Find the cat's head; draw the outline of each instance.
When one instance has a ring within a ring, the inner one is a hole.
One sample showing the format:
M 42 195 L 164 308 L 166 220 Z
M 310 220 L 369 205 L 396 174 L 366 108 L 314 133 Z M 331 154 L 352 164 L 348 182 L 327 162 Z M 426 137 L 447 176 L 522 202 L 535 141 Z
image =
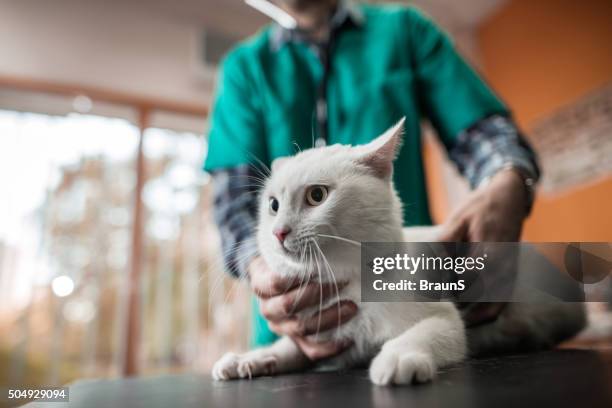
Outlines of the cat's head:
M 357 146 L 338 145 L 309 149 L 291 157 L 279 158 L 273 162 L 271 174 L 260 195 L 260 212 L 257 236 L 259 249 L 267 263 L 274 269 L 279 268 L 281 273 L 302 268 L 307 262 L 323 262 L 315 253 L 323 252 L 328 260 L 344 256 L 352 251 L 353 258 L 359 246 L 348 241 L 397 241 L 401 239 L 402 217 L 401 204 L 392 183 L 393 162 L 399 151 L 404 123 L 403 119 L 369 144 Z

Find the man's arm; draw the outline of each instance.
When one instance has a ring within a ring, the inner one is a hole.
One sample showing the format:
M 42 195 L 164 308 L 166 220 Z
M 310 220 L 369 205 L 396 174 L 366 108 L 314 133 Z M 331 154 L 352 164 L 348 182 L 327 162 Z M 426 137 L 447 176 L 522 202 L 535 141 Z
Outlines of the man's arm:
M 255 240 L 255 233 L 257 206 L 257 191 L 255 187 L 259 176 L 256 170 L 250 165 L 242 165 L 214 171 L 212 175 L 214 183 L 214 218 L 220 234 L 225 265 L 230 274 L 238 279 L 248 277 L 248 265 L 257 254 L 257 246 Z
M 415 69 L 421 108 L 435 128 L 449 155 L 474 189 L 468 198 L 446 221 L 440 239 L 444 241 L 491 242 L 517 241 L 520 237 L 524 220 L 529 213 L 533 199 L 533 185 L 540 175 L 534 152 L 520 135 L 515 124 L 510 118 L 509 110 L 477 73 L 456 51 L 450 39 L 428 18 L 415 11 L 407 12 L 409 32 L 407 39 Z M 492 304 L 481 303 L 471 306 L 464 315 L 467 326 L 484 323 L 496 318 L 504 305 L 499 303 Z
M 469 181 L 474 191 L 467 200 L 454 212 L 446 223 L 441 239 L 447 241 L 467 241 L 471 242 L 488 241 L 517 241 L 520 237 L 523 222 L 530 212 L 534 197 L 533 188 L 539 177 L 539 169 L 535 154 L 527 142 L 520 134 L 515 124 L 507 116 L 495 115 L 479 121 L 458 136 L 457 142 L 449 151 L 449 155 L 460 171 Z
M 524 138 L 520 134 L 517 127 L 508 116 L 493 115 L 478 122 L 459 135 L 456 145 L 448 152 L 450 157 L 475 190 L 467 201 L 452 216 L 440 238 L 445 241 L 468 240 L 477 241 L 486 240 L 513 241 L 519 239 L 523 220 L 529 214 L 533 201 L 533 187 L 540 174 L 535 153 Z M 463 305 L 463 316 L 467 326 L 482 324 L 494 320 L 504 307 L 504 302 Z M 505 273 L 513 273 L 511 266 Z
M 472 188 L 476 188 L 486 183 L 498 172 L 509 168 L 513 168 L 520 172 L 527 183 L 535 183 L 539 178 L 540 172 L 535 153 L 527 141 L 520 133 L 512 118 L 502 115 L 492 115 L 478 122 L 460 134 L 454 147 L 450 149 L 449 156 L 456 165 L 461 173 L 468 179 Z
M 472 67 L 459 55 L 450 39 L 430 20 L 413 9 L 406 12 L 410 54 L 414 65 L 421 108 L 434 127 L 450 156 L 475 190 L 465 204 L 451 216 L 446 225 L 445 239 L 451 241 L 516 241 L 520 236 L 523 220 L 528 214 L 533 197 L 531 186 L 538 178 L 539 172 L 533 151 L 519 133 L 510 116 L 509 110 Z

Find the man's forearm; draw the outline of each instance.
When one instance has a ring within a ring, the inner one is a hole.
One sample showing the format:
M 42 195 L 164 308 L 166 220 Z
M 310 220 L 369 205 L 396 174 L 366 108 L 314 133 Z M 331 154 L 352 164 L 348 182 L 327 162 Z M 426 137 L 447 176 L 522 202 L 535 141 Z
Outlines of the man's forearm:
M 214 171 L 213 176 L 214 183 L 214 217 L 220 233 L 224 259 L 226 268 L 231 275 L 239 278 L 247 276 L 247 268 L 249 263 L 258 252 L 255 237 L 255 231 L 257 216 L 257 181 L 260 177 L 255 169 L 248 165 Z
M 536 155 L 532 148 L 521 134 L 512 119 L 499 115 L 494 115 L 480 121 L 459 135 L 456 145 L 450 150 L 449 155 L 460 171 L 469 181 L 473 188 L 477 187 L 485 182 L 498 172 L 509 167 L 513 167 L 525 178 L 534 183 L 539 179 L 540 173 Z

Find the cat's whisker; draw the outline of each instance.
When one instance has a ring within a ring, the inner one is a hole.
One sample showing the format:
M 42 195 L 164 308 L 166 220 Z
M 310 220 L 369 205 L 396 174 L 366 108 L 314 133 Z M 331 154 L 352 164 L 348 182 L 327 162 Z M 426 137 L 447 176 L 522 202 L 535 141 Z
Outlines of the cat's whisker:
M 264 185 L 267 179 L 252 175 L 230 175 L 229 178 L 232 179 L 244 179 L 250 181 L 254 181 L 260 184 L 260 185 Z
M 230 298 L 237 290 L 240 285 L 245 278 L 242 277 L 238 279 L 231 279 L 230 287 L 225 295 L 221 301 L 221 306 L 227 304 Z M 212 310 L 213 302 L 209 302 L 208 309 L 208 316 L 213 316 Z M 214 293 L 211 291 L 210 299 L 214 299 Z M 222 279 L 217 279 L 217 281 L 223 282 L 223 277 L 221 274 L 220 278 Z M 216 304 L 213 306 L 217 307 L 220 305 Z
M 198 279 L 198 284 L 199 286 L 207 273 L 210 273 L 210 271 L 218 270 L 222 270 L 225 268 L 223 259 L 219 258 L 212 263 L 211 266 L 201 273 Z M 224 277 L 225 279 L 225 274 L 219 274 L 216 278 L 210 291 L 211 295 L 214 295 L 218 285 L 223 282 Z M 249 241 L 254 239 L 252 238 L 236 244 L 228 252 L 227 250 L 227 254 L 232 254 L 240 249 L 240 245 L 248 244 L 248 240 Z M 239 277 L 239 279 L 243 279 L 243 277 Z
M 259 192 L 260 189 L 264 187 L 264 185 L 263 184 L 259 184 L 256 183 L 252 184 L 245 184 L 241 185 L 241 187 L 248 188 L 247 192 Z M 255 190 L 252 189 L 257 189 Z
M 198 286 L 202 283 L 204 277 L 214 271 L 223 271 L 226 266 L 223 257 L 218 259 L 217 259 L 203 272 L 201 274 L 198 280 Z M 226 273 L 220 273 L 215 279 L 210 288 L 209 291 L 211 298 L 214 298 L 217 292 L 222 287 L 226 277 Z M 240 242 L 234 244 L 230 249 L 226 251 L 226 256 L 229 256 L 241 250 L 244 245 L 247 245 L 255 241 L 255 237 L 251 237 Z M 252 255 L 249 252 L 244 254 L 240 254 L 236 259 L 236 263 L 241 263 Z M 245 280 L 247 280 L 247 276 L 243 275 L 239 275 L 234 281 L 236 283 L 241 283 Z M 208 308 L 208 314 L 212 313 L 213 305 L 211 301 Z
M 313 112 L 311 118 L 311 133 L 312 143 L 311 145 L 314 149 L 315 145 L 315 123 L 317 123 L 316 114 L 316 109 L 313 109 Z
M 241 275 L 238 279 L 232 279 L 230 282 L 230 286 L 223 298 L 220 305 L 225 305 L 229 300 L 242 282 L 247 278 Z M 210 298 L 214 299 L 217 291 L 221 288 L 225 278 L 224 273 L 218 276 L 213 284 L 213 287 L 210 291 Z M 208 316 L 212 316 L 213 302 L 209 302 L 208 312 Z M 218 303 L 213 305 L 217 308 Z
M 311 265 L 313 261 L 313 252 L 312 247 L 309 242 L 306 245 L 308 249 L 308 262 L 306 268 L 303 272 L 303 274 L 306 278 L 306 276 L 311 277 L 312 275 L 312 270 L 313 266 L 311 266 Z
M 271 174 L 271 169 L 262 161 L 258 158 L 252 154 L 251 155 L 255 160 L 259 166 L 253 165 L 255 164 L 250 164 L 250 168 L 251 167 L 257 172 L 265 178 Z M 265 174 L 264 172 L 265 169 Z
M 298 152 L 302 152 L 302 150 L 298 143 L 295 141 L 293 141 L 293 145 L 297 148 Z
M 320 326 L 322 310 L 321 309 L 322 305 L 320 305 L 318 309 L 318 319 L 317 330 L 315 334 L 318 338 L 318 336 L 320 330 Z M 319 275 L 319 281 L 320 283 L 321 275 L 321 268 L 318 261 L 318 258 L 314 258 L 316 259 L 316 268 Z M 322 295 L 322 286 L 320 286 L 320 298 Z M 315 244 L 316 246 L 316 241 L 313 241 Z M 315 254 L 316 256 L 316 251 Z
M 334 239 L 342 241 L 356 246 L 361 247 L 361 243 L 357 241 L 342 237 L 333 235 L 323 234 L 316 234 L 317 236 L 322 237 Z
M 339 300 L 340 298 L 339 289 L 335 275 L 332 268 L 320 247 L 317 242 L 313 240 L 314 244 L 315 244 L 318 251 L 326 265 L 326 269 L 333 283 L 336 294 L 336 298 L 339 302 L 336 302 L 337 308 L 337 314 L 340 319 L 341 312 L 341 308 Z M 337 337 L 339 337 L 340 329 L 340 325 L 338 325 L 336 329 Z
M 231 246 L 229 250 L 224 251 L 224 257 L 228 257 L 234 254 L 242 249 L 242 246 L 250 244 L 256 242 L 256 239 L 253 235 L 252 237 L 245 239 L 242 241 L 235 243 Z M 223 259 L 219 259 L 212 265 L 220 269 L 226 268 Z M 199 284 L 204 277 L 205 273 L 202 273 L 198 281 Z M 239 260 L 244 260 L 242 259 L 239 258 Z
M 322 316 L 323 296 L 322 274 L 320 268 L 316 268 L 318 269 L 319 283 L 319 309 L 316 334 L 317 340 L 320 330 L 321 320 Z
M 261 193 L 260 192 L 259 190 L 252 190 L 248 191 L 249 190 L 242 192 L 234 199 L 236 200 L 240 200 L 244 198 L 245 197 L 254 195 L 257 196 Z
M 293 314 L 295 311 L 296 306 L 297 308 L 297 303 L 301 298 L 304 294 L 306 285 L 304 285 L 305 280 L 306 276 L 306 271 L 302 271 L 299 275 L 300 275 L 300 283 L 297 288 L 298 292 L 293 302 L 292 308 L 289 314 Z M 300 252 L 299 262 L 303 264 L 303 259 L 305 255 L 306 246 L 302 248 Z M 290 286 L 293 287 L 293 280 Z M 294 279 L 298 278 L 294 275 Z

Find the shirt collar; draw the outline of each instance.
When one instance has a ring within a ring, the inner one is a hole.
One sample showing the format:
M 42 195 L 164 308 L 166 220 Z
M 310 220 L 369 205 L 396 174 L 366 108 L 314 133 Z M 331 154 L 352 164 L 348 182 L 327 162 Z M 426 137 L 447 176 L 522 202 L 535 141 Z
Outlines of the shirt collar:
M 350 0 L 340 0 L 336 11 L 331 18 L 330 24 L 332 31 L 337 30 L 348 24 L 358 27 L 362 26 L 364 22 L 364 16 L 361 10 Z M 271 49 L 275 52 L 279 50 L 286 44 L 292 42 L 302 42 L 306 40 L 299 31 L 286 29 L 275 23 L 272 27 L 269 41 Z

